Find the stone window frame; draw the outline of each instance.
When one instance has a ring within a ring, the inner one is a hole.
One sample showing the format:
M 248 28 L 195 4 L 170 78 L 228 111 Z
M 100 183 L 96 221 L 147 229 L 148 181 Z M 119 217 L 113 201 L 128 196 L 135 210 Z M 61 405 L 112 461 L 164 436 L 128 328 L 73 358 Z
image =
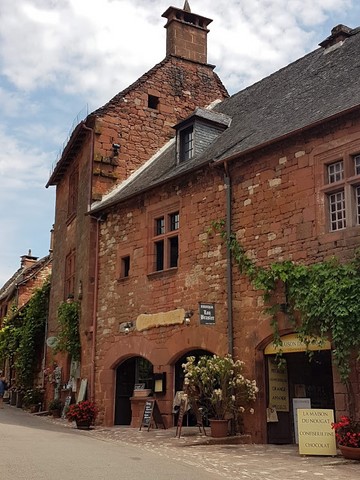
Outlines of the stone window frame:
M 126 281 L 131 277 L 132 267 L 132 256 L 133 258 L 132 252 L 127 247 L 126 249 L 119 247 L 117 252 L 116 273 L 116 277 L 118 282 L 122 282 Z
M 316 171 L 317 183 L 320 192 L 323 196 L 321 203 L 323 210 L 319 217 L 323 219 L 324 229 L 324 233 L 333 234 L 360 226 L 360 192 L 357 187 L 360 187 L 360 140 L 350 142 L 329 150 L 317 156 L 317 167 Z M 336 201 L 334 195 L 343 192 L 344 206 L 345 211 L 344 226 L 341 221 L 331 221 L 331 204 Z M 341 169 L 332 169 L 333 175 L 329 177 L 330 167 L 338 163 L 342 163 L 343 169 L 343 174 L 339 173 Z
M 180 201 L 166 203 L 161 207 L 155 208 L 148 211 L 148 269 L 149 275 L 158 274 L 175 271 L 177 271 L 179 265 L 180 255 Z M 176 265 L 172 264 L 171 249 L 175 245 L 174 241 L 175 239 L 177 251 L 177 258 Z M 163 249 L 163 268 L 160 269 L 159 258 L 160 253 L 158 245 L 162 241 Z M 170 225 L 174 214 L 178 215 L 177 225 Z M 163 219 L 163 230 L 159 232 L 159 220 Z

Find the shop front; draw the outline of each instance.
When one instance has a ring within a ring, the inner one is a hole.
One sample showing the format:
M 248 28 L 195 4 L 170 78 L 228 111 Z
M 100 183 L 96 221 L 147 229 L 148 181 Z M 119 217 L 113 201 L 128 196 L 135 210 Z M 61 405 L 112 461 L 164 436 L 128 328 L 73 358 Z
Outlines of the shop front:
M 266 364 L 266 379 L 267 401 L 266 417 L 267 421 L 267 442 L 274 444 L 285 444 L 298 443 L 297 432 L 297 408 L 334 409 L 334 398 L 333 377 L 331 353 L 331 346 L 329 342 L 315 342 L 308 346 L 300 340 L 296 334 L 290 334 L 281 337 L 282 343 L 281 347 L 271 343 L 264 349 L 264 356 Z M 281 351 L 281 357 L 277 356 Z

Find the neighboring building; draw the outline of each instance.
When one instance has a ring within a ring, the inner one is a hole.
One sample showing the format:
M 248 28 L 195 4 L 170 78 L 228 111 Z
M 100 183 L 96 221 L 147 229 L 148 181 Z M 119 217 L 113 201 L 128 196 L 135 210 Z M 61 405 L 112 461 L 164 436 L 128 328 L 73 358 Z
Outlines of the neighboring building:
M 356 81 L 360 60 L 360 30 L 337 26 L 318 49 L 210 109 L 198 108 L 174 122 L 176 137 L 155 154 L 142 167 L 91 207 L 91 216 L 98 219 L 99 236 L 93 256 L 99 274 L 95 275 L 97 295 L 93 329 L 95 377 L 95 397 L 102 410 L 101 420 L 107 424 L 139 424 L 140 400 L 131 399 L 135 383 L 144 383 L 151 388 L 154 378 L 167 383 L 164 391 L 155 394 L 167 424 L 172 425 L 172 400 L 176 391 L 182 389 L 182 364 L 187 355 L 207 352 L 222 355 L 229 352 L 246 362 L 248 376 L 256 378 L 260 391 L 255 414 L 246 424 L 256 442 L 288 443 L 295 440 L 291 410 L 293 397 L 309 397 L 313 407 L 334 408 L 338 414 L 347 411 L 345 392 L 332 365 L 330 343 L 314 354 L 316 362 L 308 363 L 303 346 L 292 336 L 293 330 L 284 313 L 280 333 L 288 347 L 284 354 L 287 362 L 286 391 L 278 422 L 267 424 L 266 417 L 271 379 L 271 360 L 276 352 L 270 320 L 262 313 L 262 298 L 231 265 L 224 243 L 210 234 L 212 222 L 225 218 L 246 250 L 259 265 L 265 266 L 276 260 L 285 259 L 311 264 L 335 255 L 343 260 L 352 256 L 360 243 L 360 92 Z M 359 372 L 352 377 L 355 394 L 360 394 Z
M 182 10 L 171 6 L 163 15 L 167 20 L 166 58 L 102 107 L 91 114 L 75 128 L 46 186 L 56 186 L 56 203 L 54 233 L 54 256 L 49 318 L 49 336 L 55 337 L 58 331 L 57 312 L 59 305 L 70 296 L 81 303 L 80 331 L 82 344 L 80 376 L 88 380 L 88 395 L 93 399 L 99 375 L 95 378 L 95 368 L 97 361 L 97 308 L 98 304 L 99 232 L 103 218 L 88 215 L 91 205 L 143 167 L 143 165 L 175 136 L 173 126 L 186 117 L 198 106 L 205 107 L 228 97 L 227 92 L 216 74 L 213 66 L 207 63 L 207 27 L 211 20 L 191 12 L 187 2 Z M 70 361 L 59 357 L 59 365 L 62 369 L 62 383 L 68 382 L 70 374 Z M 129 267 L 126 253 L 122 261 L 123 275 L 127 274 Z M 111 423 L 114 419 L 108 415 L 107 421 Z M 109 295 L 114 286 L 109 286 Z
M 0 290 L 0 329 L 2 325 L 4 318 L 8 316 L 12 316 L 12 312 L 20 311 L 24 309 L 30 300 L 35 290 L 42 287 L 49 278 L 51 274 L 52 264 L 52 253 L 40 259 L 32 255 L 30 249 L 28 254 L 21 256 L 21 266 L 7 282 L 3 286 Z M 10 379 L 14 377 L 15 372 L 10 370 L 11 366 L 8 361 L 6 364 L 1 366 L 5 368 L 6 377 Z M 43 352 L 39 352 L 39 358 L 42 358 Z

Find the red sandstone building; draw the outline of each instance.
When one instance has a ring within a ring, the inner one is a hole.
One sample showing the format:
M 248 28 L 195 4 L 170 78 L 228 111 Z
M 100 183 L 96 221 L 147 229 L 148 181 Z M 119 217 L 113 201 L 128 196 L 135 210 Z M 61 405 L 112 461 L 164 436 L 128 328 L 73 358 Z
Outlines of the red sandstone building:
M 36 289 L 41 288 L 51 275 L 52 261 L 52 256 L 51 249 L 49 255 L 40 259 L 32 255 L 30 249 L 28 254 L 21 256 L 21 263 L 20 267 L 8 281 L 4 284 L 0 290 L 0 329 L 2 325 L 4 318 L 12 315 L 12 309 L 21 310 L 27 305 Z M 12 368 L 8 360 L 1 367 L 3 368 L 7 378 L 12 379 L 16 372 Z M 38 352 L 40 358 L 42 358 L 43 352 Z
M 360 55 L 360 34 L 341 25 L 315 51 L 230 98 L 206 59 L 206 34 L 210 20 L 190 12 L 186 2 L 183 10 L 171 7 L 163 14 L 167 20 L 167 58 L 77 126 L 48 183 L 57 187 L 53 276 L 50 311 L 50 334 L 56 334 L 56 308 L 70 293 L 81 303 L 82 377 L 89 379 L 89 394 L 100 406 L 102 423 L 139 426 L 140 401 L 132 397 L 135 384 L 144 384 L 153 390 L 167 426 L 174 424 L 172 409 L 175 392 L 182 389 L 182 364 L 187 355 L 206 353 L 223 355 L 229 352 L 246 362 L 248 376 L 256 378 L 260 391 L 255 414 L 247 426 L 256 442 L 293 443 L 292 399 L 306 396 L 314 407 L 346 411 L 345 395 L 332 366 L 330 343 L 315 353 L 316 362 L 308 363 L 303 345 L 298 344 L 284 313 L 280 330 L 285 346 L 287 398 L 278 413 L 279 423 L 267 424 L 266 410 L 270 403 L 271 360 L 276 352 L 269 320 L 263 313 L 261 297 L 233 267 L 229 251 L 219 237 L 210 233 L 212 223 L 224 218 L 251 257 L 263 267 L 280 258 L 310 264 L 335 255 L 344 260 L 352 255 L 359 244 L 360 204 L 360 94 L 355 81 Z M 353 387 L 359 396 L 359 379 L 354 372 Z

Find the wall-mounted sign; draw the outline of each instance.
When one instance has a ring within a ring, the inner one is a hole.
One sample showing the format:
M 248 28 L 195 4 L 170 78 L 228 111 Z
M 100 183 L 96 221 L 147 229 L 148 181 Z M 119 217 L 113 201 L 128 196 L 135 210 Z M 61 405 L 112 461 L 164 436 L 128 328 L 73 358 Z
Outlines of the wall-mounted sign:
M 199 310 L 200 324 L 215 324 L 215 304 L 213 303 L 199 303 Z
M 334 430 L 332 430 L 331 425 L 334 421 L 334 417 L 333 410 L 329 409 L 298 409 L 297 412 L 298 425 L 299 443 L 299 453 L 302 455 L 321 455 L 336 456 L 336 443 Z
M 307 350 L 315 351 L 322 350 L 331 350 L 331 345 L 329 341 L 323 341 L 319 338 L 314 338 L 312 342 L 307 345 L 301 341 L 297 334 L 293 333 L 281 337 L 282 344 L 280 346 L 275 344 L 272 342 L 266 347 L 264 351 L 265 355 L 269 355 L 279 353 L 280 351 L 283 353 L 288 353 L 303 352 Z
M 285 363 L 280 370 L 273 357 L 268 357 L 268 365 L 269 387 L 269 397 L 268 406 L 274 409 L 279 412 L 289 412 L 289 398 L 288 377 L 287 368 Z

